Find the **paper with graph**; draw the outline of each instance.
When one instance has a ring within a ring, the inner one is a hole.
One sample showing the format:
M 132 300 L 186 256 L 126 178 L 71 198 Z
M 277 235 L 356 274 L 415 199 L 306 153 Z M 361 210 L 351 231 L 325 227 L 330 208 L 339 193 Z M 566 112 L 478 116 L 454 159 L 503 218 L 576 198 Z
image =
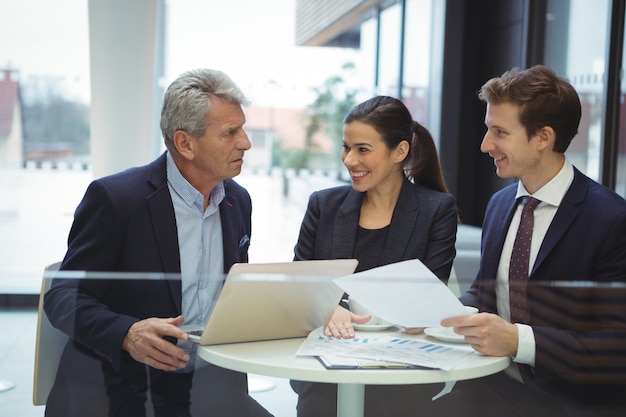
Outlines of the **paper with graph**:
M 323 331 L 319 328 L 310 333 L 297 352 L 297 356 L 313 356 L 321 358 L 322 363 L 329 368 L 403 368 L 420 367 L 451 370 L 467 356 L 476 353 L 469 345 L 454 346 L 409 338 L 395 337 L 382 337 L 358 336 L 352 339 L 339 339 L 324 336 Z

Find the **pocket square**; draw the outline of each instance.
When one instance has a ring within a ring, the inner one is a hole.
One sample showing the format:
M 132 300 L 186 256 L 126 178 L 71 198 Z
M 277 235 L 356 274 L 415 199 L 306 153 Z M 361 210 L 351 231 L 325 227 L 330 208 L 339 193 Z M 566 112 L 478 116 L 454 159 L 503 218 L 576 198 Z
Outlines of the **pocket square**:
M 250 242 L 250 239 L 248 235 L 246 234 L 240 239 L 239 246 L 240 249 L 245 247 L 249 246 Z

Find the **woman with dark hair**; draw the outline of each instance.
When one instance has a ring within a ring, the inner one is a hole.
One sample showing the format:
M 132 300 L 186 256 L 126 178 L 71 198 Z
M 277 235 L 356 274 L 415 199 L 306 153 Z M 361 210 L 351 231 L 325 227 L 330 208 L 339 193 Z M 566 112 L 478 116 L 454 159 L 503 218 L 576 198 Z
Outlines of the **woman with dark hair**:
M 296 246 L 294 260 L 355 258 L 359 261 L 357 272 L 409 259 L 420 259 L 442 282 L 447 283 L 454 257 L 458 215 L 454 197 L 448 193 L 435 144 L 428 130 L 413 119 L 408 109 L 400 100 L 385 96 L 376 96 L 354 107 L 344 118 L 342 161 L 350 174 L 352 184 L 314 192 L 310 197 Z M 441 389 L 441 385 L 399 386 L 366 386 L 365 416 L 398 416 L 412 413 L 411 405 L 427 401 Z M 337 385 L 292 381 L 291 385 L 299 395 L 297 416 L 335 416 Z M 351 338 L 355 336 L 353 323 L 366 323 L 370 318 L 352 314 L 342 302 L 337 308 L 324 330 L 325 335 L 340 338 Z

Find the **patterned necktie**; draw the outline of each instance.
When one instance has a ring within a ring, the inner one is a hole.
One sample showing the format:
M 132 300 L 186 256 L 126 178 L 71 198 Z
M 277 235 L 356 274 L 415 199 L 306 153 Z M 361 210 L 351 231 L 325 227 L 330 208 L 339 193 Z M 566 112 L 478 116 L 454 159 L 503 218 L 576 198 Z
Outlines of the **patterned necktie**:
M 509 272 L 509 292 L 511 311 L 511 322 L 516 323 L 528 323 L 529 315 L 527 304 L 526 286 L 529 275 L 529 269 L 530 251 L 534 221 L 534 216 L 533 212 L 540 202 L 540 200 L 527 196 L 523 198 L 523 206 L 520 223 L 516 236 L 511 256 Z

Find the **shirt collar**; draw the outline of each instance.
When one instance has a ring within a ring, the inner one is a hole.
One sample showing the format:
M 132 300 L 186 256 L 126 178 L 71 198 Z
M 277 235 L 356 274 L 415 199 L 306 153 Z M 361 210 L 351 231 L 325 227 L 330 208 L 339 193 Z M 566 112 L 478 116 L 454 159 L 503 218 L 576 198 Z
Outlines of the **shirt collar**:
M 190 206 L 199 202 L 203 205 L 204 203 L 204 196 L 188 182 L 180 172 L 173 159 L 170 152 L 168 150 L 167 155 L 166 169 L 167 171 L 167 178 L 168 182 L 172 188 L 180 197 L 184 201 Z M 216 206 L 221 203 L 225 195 L 224 183 L 222 181 L 211 191 L 210 206 Z
M 573 181 L 574 175 L 573 166 L 566 157 L 563 166 L 557 175 L 531 196 L 545 203 L 558 207 L 569 187 Z M 520 180 L 519 180 L 516 199 L 530 195 Z

